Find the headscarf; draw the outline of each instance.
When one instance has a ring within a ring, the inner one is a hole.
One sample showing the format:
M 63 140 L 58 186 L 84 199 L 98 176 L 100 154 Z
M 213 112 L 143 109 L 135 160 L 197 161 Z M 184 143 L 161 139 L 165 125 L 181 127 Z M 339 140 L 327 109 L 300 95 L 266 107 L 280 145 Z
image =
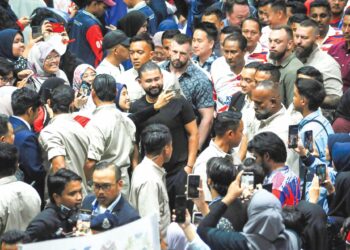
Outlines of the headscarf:
M 53 77 L 44 81 L 39 91 L 39 95 L 41 100 L 43 104 L 46 104 L 48 99 L 51 97 L 51 91 L 57 87 L 61 85 L 65 84 L 65 82 L 63 79 L 55 77 Z
M 122 90 L 125 86 L 126 89 L 128 87 L 124 84 L 117 83 L 116 86 L 117 92 L 116 96 L 115 101 L 117 107 L 120 111 L 124 112 L 126 111 L 122 110 L 120 106 L 119 105 L 119 101 Z
M 75 91 L 79 91 L 81 84 L 83 80 L 82 79 L 83 74 L 87 71 L 86 70 L 90 68 L 91 69 L 95 72 L 96 72 L 95 68 L 92 66 L 88 64 L 80 64 L 79 67 L 78 65 L 74 71 L 73 82 L 73 90 Z
M 335 182 L 335 197 L 334 197 L 330 207 L 330 212 L 327 214 L 330 216 L 335 216 L 339 217 L 346 218 L 350 216 L 350 172 L 341 172 L 337 174 Z
M 321 206 L 301 200 L 297 206 L 296 209 L 302 213 L 305 219 L 305 224 L 304 228 L 302 232 L 303 249 L 314 250 L 327 250 L 328 248 L 327 225 L 326 227 L 327 220 L 327 216 Z
M 19 34 L 23 37 L 22 33 L 17 30 L 13 29 L 6 29 L 1 31 L 0 32 L 0 56 L 12 60 L 10 61 L 15 61 L 19 58 L 17 57 L 15 57 L 12 52 L 13 42 L 16 35 Z
M 53 74 L 50 74 L 44 71 L 44 62 L 46 58 L 52 51 L 56 51 L 61 57 L 62 55 L 62 51 L 61 49 L 56 47 L 57 44 L 52 43 L 48 41 L 46 42 L 40 42 L 34 45 L 30 52 L 28 57 L 29 67 L 34 73 L 33 77 L 32 78 L 34 81 L 34 89 L 38 92 L 43 82 L 49 78 L 53 77 L 57 77 L 61 78 L 67 82 L 68 84 L 68 80 L 66 75 L 62 70 L 58 69 L 58 71 Z
M 341 117 L 349 121 L 350 121 L 350 89 L 348 89 L 343 95 L 340 100 L 340 101 L 336 110 L 336 117 Z
M 282 249 L 286 250 L 293 249 L 291 239 L 285 229 L 283 221 L 281 204 L 275 196 L 266 190 L 259 190 L 254 194 L 248 207 L 248 220 L 243 229 L 243 235 L 247 238 L 248 242 L 251 246 L 251 249 L 266 249 L 273 250 Z
M 135 36 L 140 29 L 147 20 L 147 18 L 142 12 L 135 10 L 136 11 L 131 11 L 122 18 L 119 21 L 117 26 L 120 30 L 124 31 L 127 36 L 131 38 L 131 37 Z
M 157 31 L 176 30 L 178 30 L 178 26 L 174 20 L 170 19 L 166 19 L 162 21 L 159 25 Z
M 341 172 L 350 171 L 350 142 L 337 142 L 333 145 L 332 150 L 332 160 L 334 165 L 337 172 Z
M 338 142 L 350 142 L 350 134 L 348 133 L 338 133 L 334 134 L 330 134 L 328 137 L 328 148 L 331 160 L 332 160 L 332 149 L 335 143 Z

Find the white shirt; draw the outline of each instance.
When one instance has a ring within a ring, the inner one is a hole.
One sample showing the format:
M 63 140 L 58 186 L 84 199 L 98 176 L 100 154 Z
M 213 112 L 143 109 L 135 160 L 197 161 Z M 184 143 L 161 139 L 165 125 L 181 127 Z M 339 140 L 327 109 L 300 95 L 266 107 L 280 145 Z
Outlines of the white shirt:
M 259 40 L 260 44 L 261 42 L 262 47 L 268 49 L 269 47 L 269 37 L 272 30 L 270 27 L 271 26 L 266 26 L 262 28 L 262 34 Z
M 119 65 L 119 67 L 116 66 L 111 63 L 105 58 L 99 65 L 96 69 L 96 71 L 97 75 L 104 74 L 108 74 L 112 76 L 117 80 L 124 71 L 124 68 L 122 64 Z

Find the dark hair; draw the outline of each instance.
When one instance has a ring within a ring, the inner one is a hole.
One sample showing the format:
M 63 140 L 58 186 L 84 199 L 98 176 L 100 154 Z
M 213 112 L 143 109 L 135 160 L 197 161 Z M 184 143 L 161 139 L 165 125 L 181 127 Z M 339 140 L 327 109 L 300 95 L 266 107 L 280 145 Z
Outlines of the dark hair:
M 268 72 L 270 75 L 270 79 L 267 79 L 275 82 L 279 82 L 280 76 L 280 72 L 277 66 L 274 65 L 270 63 L 264 63 L 258 66 L 257 71 L 261 71 Z
M 202 16 L 207 16 L 214 15 L 220 20 L 222 20 L 223 13 L 222 12 L 219 8 L 213 8 L 207 7 L 209 8 L 205 9 Z
M 237 173 L 236 167 L 235 166 L 232 162 L 232 161 L 227 158 L 223 157 L 211 157 L 213 158 L 209 159 L 206 165 L 206 172 L 208 180 L 210 178 L 213 183 L 212 188 L 216 190 L 220 196 L 225 196 L 227 192 L 228 188 L 232 181 L 234 181 L 236 177 Z
M 233 13 L 233 8 L 235 4 L 240 5 L 245 5 L 249 6 L 248 1 L 246 0 L 226 0 L 226 2 L 225 2 L 223 7 L 225 11 L 226 12 L 230 14 Z
M 347 8 L 344 12 L 344 17 L 346 15 L 350 15 L 350 8 Z
M 237 41 L 239 43 L 239 47 L 241 51 L 244 51 L 246 49 L 247 45 L 247 39 L 240 33 L 234 33 L 230 35 L 225 38 L 223 42 L 223 47 L 227 41 Z
M 220 34 L 227 34 L 225 35 L 229 34 L 240 33 L 241 35 L 242 31 L 241 33 L 241 28 L 236 26 L 227 26 L 223 28 L 222 27 Z
M 288 40 L 293 40 L 293 31 L 290 26 L 286 25 L 279 25 L 281 26 L 272 27 L 271 30 L 284 30 L 287 34 Z
M 298 14 L 302 14 L 306 15 L 307 11 L 306 7 L 305 6 L 302 2 L 294 1 L 290 2 L 288 2 L 286 3 L 286 7 L 291 7 L 291 12 L 293 15 Z
M 35 91 L 28 88 L 22 88 L 15 90 L 12 94 L 11 100 L 11 104 L 13 111 L 14 115 L 19 116 L 25 114 L 25 113 L 29 108 L 33 108 L 33 110 L 36 110 L 41 104 L 39 96 Z
M 253 151 L 263 158 L 264 153 L 268 153 L 270 157 L 274 162 L 279 163 L 283 163 L 286 161 L 287 155 L 286 147 L 283 141 L 275 133 L 271 132 L 263 132 L 254 136 L 254 137 L 248 144 L 248 151 L 252 152 Z
M 200 30 L 206 33 L 208 40 L 212 41 L 216 41 L 217 40 L 218 32 L 214 24 L 213 23 L 205 22 L 201 22 L 195 27 L 194 31 L 199 30 Z
M 306 14 L 302 14 L 296 13 L 298 14 L 294 14 L 290 17 L 289 17 L 288 21 L 288 25 L 290 25 L 294 23 L 298 23 L 299 24 L 305 20 L 309 19 L 309 18 Z
M 0 244 L 2 243 L 11 244 L 15 244 L 20 242 L 26 237 L 26 233 L 24 231 L 16 230 L 10 230 L 4 233 L 3 233 L 0 239 Z
M 160 154 L 165 146 L 171 143 L 172 141 L 172 137 L 170 131 L 168 127 L 162 124 L 150 124 L 152 125 L 148 125 L 145 129 L 144 128 L 141 134 L 141 143 L 144 150 L 146 154 L 153 155 L 155 156 Z
M 67 24 L 66 20 L 62 16 L 46 7 L 41 7 L 34 9 L 32 13 L 31 14 L 31 20 L 30 25 L 31 27 L 36 26 L 41 26 L 44 21 L 47 20 L 51 21 L 55 21 L 58 23 L 62 23 L 65 27 Z
M 135 36 L 130 39 L 130 45 L 135 42 L 142 42 L 140 41 L 146 42 L 153 52 L 155 48 L 155 46 L 151 37 L 146 33 L 141 33 Z
M 97 75 L 93 82 L 92 87 L 92 88 L 95 92 L 98 98 L 102 101 L 114 101 L 116 96 L 116 83 L 115 78 L 108 74 L 99 74 L 101 75 Z
M 258 24 L 259 31 L 261 34 L 262 30 L 262 25 L 259 20 L 260 19 L 258 19 L 254 17 L 249 17 L 245 19 L 242 21 L 241 27 L 243 27 L 244 22 L 248 21 L 252 21 Z
M 61 195 L 65 188 L 68 183 L 72 181 L 82 181 L 81 177 L 71 170 L 64 168 L 60 168 L 57 172 L 53 174 L 48 176 L 47 182 L 48 194 L 51 202 L 55 204 L 55 201 L 53 197 L 53 194 L 57 193 L 55 194 Z
M 50 106 L 52 109 L 54 113 L 68 113 L 70 108 L 71 103 L 73 102 L 75 97 L 75 93 L 73 89 L 70 86 L 66 85 L 62 85 L 53 89 L 50 100 L 51 100 Z
M 14 72 L 14 63 L 13 63 L 9 60 L 3 57 L 0 57 L 0 76 L 6 76 L 12 72 Z
M 117 182 L 122 179 L 121 178 L 122 176 L 121 169 L 114 164 L 112 163 L 102 162 L 98 162 L 94 167 L 94 171 L 105 170 L 103 169 L 113 168 L 115 175 L 116 182 Z
M 311 19 L 307 19 L 303 21 L 300 24 L 301 28 L 302 27 L 310 28 L 311 27 L 314 31 L 315 34 L 319 34 L 319 28 L 318 23 Z
M 0 142 L 0 160 L 1 164 L 0 173 L 0 177 L 4 177 L 13 175 L 16 172 L 18 159 L 18 151 L 15 145 L 2 142 Z
M 66 81 L 61 78 L 57 77 L 51 77 L 47 79 L 46 79 L 41 86 L 38 94 L 39 94 L 41 102 L 44 104 L 46 104 L 48 99 L 50 99 L 51 98 L 52 90 L 61 85 L 64 85 Z
M 241 112 L 235 111 L 224 111 L 226 112 L 219 113 L 214 121 L 213 129 L 215 133 L 216 136 L 222 136 L 229 130 L 236 131 L 239 127 L 242 116 Z
M 257 61 L 253 61 L 249 63 L 244 66 L 244 68 L 252 69 L 256 69 L 257 71 L 258 67 L 263 63 Z
M 142 73 L 154 70 L 158 70 L 161 74 L 162 73 L 160 68 L 157 64 L 152 61 L 149 61 L 147 62 L 141 66 L 138 70 L 138 78 L 141 78 L 142 77 Z
M 178 34 L 173 37 L 173 42 L 174 40 L 177 44 L 181 45 L 188 44 L 192 45 L 192 38 L 184 34 L 180 33 L 181 34 Z
M 321 72 L 319 70 L 312 66 L 303 66 L 297 70 L 297 75 L 301 74 L 313 78 L 313 79 L 318 81 L 322 83 L 323 83 L 323 76 Z
M 263 7 L 267 5 L 272 1 L 270 0 L 260 0 L 262 1 L 258 1 L 258 8 Z
M 329 5 L 328 1 L 320 0 L 316 0 L 312 2 L 311 1 L 310 7 L 310 11 L 311 13 L 311 9 L 314 8 L 321 7 L 325 8 L 328 13 L 328 15 L 331 15 L 332 14 L 330 4 Z
M 163 35 L 162 33 L 161 41 L 163 42 L 164 39 L 173 39 L 175 35 L 182 33 L 177 29 L 175 30 L 168 30 L 164 31 Z
M 306 218 L 304 217 L 303 213 L 296 209 L 296 207 L 292 206 L 286 206 L 282 208 L 282 215 L 284 224 L 288 230 L 289 229 L 290 229 L 294 231 L 298 234 L 301 235 L 302 231 L 303 232 L 305 225 Z
M 0 114 L 0 136 L 4 136 L 8 134 L 9 131 L 8 126 L 9 120 L 8 116 L 4 115 L 5 114 Z
M 253 172 L 254 174 L 254 181 L 255 185 L 258 184 L 263 184 L 264 178 L 265 180 L 266 173 L 263 168 L 263 167 L 257 164 L 253 163 L 253 164 L 248 166 L 244 166 L 243 168 L 245 172 Z
M 285 16 L 287 14 L 286 7 L 286 2 L 283 0 L 278 0 L 276 1 L 270 1 L 271 9 L 274 11 L 272 12 L 281 11 L 284 13 Z
M 296 81 L 295 85 L 300 95 L 304 97 L 308 100 L 308 109 L 312 111 L 316 111 L 321 105 L 326 97 L 326 93 L 323 84 L 316 80 L 310 79 L 298 78 Z

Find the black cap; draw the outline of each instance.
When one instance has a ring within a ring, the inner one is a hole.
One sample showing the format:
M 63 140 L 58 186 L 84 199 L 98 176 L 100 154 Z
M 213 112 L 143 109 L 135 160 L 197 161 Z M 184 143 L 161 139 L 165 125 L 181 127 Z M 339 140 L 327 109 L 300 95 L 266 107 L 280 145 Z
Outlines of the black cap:
M 102 46 L 103 49 L 109 49 L 119 44 L 123 45 L 124 46 L 129 47 L 130 43 L 130 38 L 128 38 L 124 32 L 120 30 L 114 30 L 116 31 L 111 31 L 106 34 L 103 39 Z

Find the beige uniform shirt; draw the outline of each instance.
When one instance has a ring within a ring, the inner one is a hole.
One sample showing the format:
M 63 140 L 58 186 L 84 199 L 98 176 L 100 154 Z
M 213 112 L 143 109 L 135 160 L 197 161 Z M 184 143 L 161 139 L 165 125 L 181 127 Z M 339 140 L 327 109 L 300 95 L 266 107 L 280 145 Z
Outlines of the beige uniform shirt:
M 132 178 L 129 201 L 138 211 L 141 217 L 142 217 L 156 213 L 158 218 L 160 229 L 161 234 L 163 237 L 166 236 L 166 232 L 167 228 L 170 223 L 170 213 L 168 197 L 166 186 L 165 175 L 166 177 L 166 171 L 162 168 L 158 166 L 151 160 L 145 157 L 142 162 L 138 165 L 134 171 Z
M 50 122 L 41 132 L 39 138 L 39 142 L 44 150 L 47 154 L 48 160 L 52 160 L 55 156 L 64 156 L 65 160 L 66 168 L 71 170 L 78 174 L 82 179 L 83 193 L 84 197 L 89 191 L 84 171 L 84 165 L 87 159 L 88 148 L 89 144 L 89 138 L 87 133 L 83 127 L 78 122 L 74 120 L 72 114 L 59 114 L 61 115 L 54 116 Z

